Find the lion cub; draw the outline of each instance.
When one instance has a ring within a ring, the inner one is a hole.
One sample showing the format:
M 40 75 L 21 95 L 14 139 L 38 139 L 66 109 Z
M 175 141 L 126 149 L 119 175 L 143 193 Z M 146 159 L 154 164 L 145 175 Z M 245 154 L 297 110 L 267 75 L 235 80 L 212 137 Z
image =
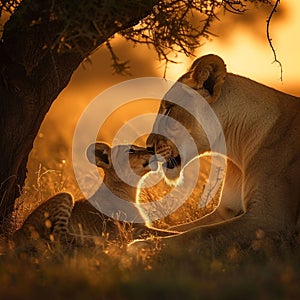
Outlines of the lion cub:
M 25 244 L 30 240 L 35 240 L 42 239 L 49 241 L 58 240 L 78 245 L 89 244 L 96 237 L 103 237 L 110 240 L 127 239 L 137 238 L 152 233 L 156 233 L 156 230 L 146 227 L 145 224 L 117 221 L 107 216 L 98 210 L 86 199 L 79 200 L 74 203 L 72 195 L 68 193 L 59 193 L 46 201 L 35 209 L 27 218 L 24 222 L 21 228 L 14 233 L 13 239 L 16 245 Z M 87 151 L 87 156 L 90 162 L 94 163 L 104 171 L 104 175 L 103 182 L 96 194 L 98 202 L 108 206 L 113 195 L 130 202 L 135 202 L 136 187 L 139 178 L 157 167 L 156 157 L 145 149 L 134 145 L 120 145 L 112 148 L 108 145 L 104 143 L 95 143 L 90 146 Z M 122 177 L 125 176 L 127 183 L 119 178 L 118 173 L 122 170 Z M 116 158 L 117 164 L 113 163 L 113 158 Z

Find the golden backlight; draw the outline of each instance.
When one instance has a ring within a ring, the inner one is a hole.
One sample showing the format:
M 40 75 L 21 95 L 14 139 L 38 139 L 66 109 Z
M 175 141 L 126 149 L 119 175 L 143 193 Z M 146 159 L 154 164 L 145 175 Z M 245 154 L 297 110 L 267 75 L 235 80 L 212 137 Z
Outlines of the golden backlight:
M 160 101 L 153 99 L 142 99 L 140 100 L 136 100 L 129 103 L 120 107 L 111 114 L 105 121 L 99 130 L 98 139 L 103 140 L 112 145 L 114 143 L 118 143 L 118 140 L 123 137 L 123 143 L 132 143 L 134 142 L 138 144 L 145 145 L 146 139 L 145 135 L 138 137 L 132 141 L 131 138 L 135 136 L 137 132 L 136 128 L 133 128 L 129 121 L 135 118 L 141 116 L 141 111 L 144 114 L 148 114 L 152 113 L 153 115 L 157 113 L 159 106 Z M 126 133 L 122 134 L 117 140 L 117 135 L 120 128 L 126 124 L 128 124 L 128 136 L 126 136 Z M 146 124 L 141 124 L 142 128 Z M 151 128 L 151 124 L 147 125 Z M 114 137 L 116 139 L 114 142 Z M 154 122 L 154 115 L 153 120 Z

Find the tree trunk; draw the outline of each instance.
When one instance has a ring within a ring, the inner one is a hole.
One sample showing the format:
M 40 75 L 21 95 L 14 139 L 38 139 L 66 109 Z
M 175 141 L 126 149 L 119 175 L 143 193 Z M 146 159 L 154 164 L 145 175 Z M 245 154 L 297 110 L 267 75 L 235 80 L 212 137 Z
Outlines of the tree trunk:
M 89 0 L 74 1 L 70 0 L 59 1 L 45 0 L 23 0 L 5 25 L 0 46 L 0 181 L 0 233 L 6 232 L 9 227 L 9 218 L 13 210 L 15 200 L 20 194 L 26 178 L 26 168 L 28 157 L 41 124 L 52 103 L 67 84 L 78 65 L 93 51 L 115 33 L 134 25 L 141 19 L 147 16 L 157 1 L 146 0 L 142 1 L 121 1 L 122 12 L 114 11 L 112 15 L 103 14 L 103 0 L 94 5 L 95 1 Z M 77 36 L 68 45 L 68 49 L 59 50 L 60 44 L 56 42 L 58 38 L 71 22 L 72 17 L 76 18 L 72 28 L 67 30 Z M 91 32 L 97 37 L 92 40 L 76 34 L 86 22 L 90 22 Z M 77 11 L 78 7 L 90 9 L 92 2 L 95 7 L 94 11 L 85 12 L 90 19 L 83 18 L 78 21 Z M 67 13 L 68 19 L 60 16 L 61 12 Z

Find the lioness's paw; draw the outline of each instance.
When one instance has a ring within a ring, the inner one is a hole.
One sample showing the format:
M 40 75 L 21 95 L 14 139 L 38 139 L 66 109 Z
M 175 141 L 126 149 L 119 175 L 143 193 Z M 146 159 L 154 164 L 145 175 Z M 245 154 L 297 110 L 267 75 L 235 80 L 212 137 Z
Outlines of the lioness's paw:
M 141 240 L 136 240 L 131 243 L 127 246 L 127 253 L 131 258 L 133 262 L 148 265 L 152 258 L 161 251 L 161 246 L 160 239 L 156 238 L 151 239 Z
M 136 240 L 127 245 L 127 251 L 129 254 L 136 255 L 142 252 L 150 251 L 154 251 L 156 248 L 156 243 L 152 240 Z

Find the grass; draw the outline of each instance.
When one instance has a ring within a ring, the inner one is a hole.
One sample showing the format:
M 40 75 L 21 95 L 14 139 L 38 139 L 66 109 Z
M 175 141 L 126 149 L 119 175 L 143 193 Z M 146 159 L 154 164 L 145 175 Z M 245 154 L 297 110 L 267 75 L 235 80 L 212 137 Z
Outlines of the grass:
M 58 249 L 45 251 L 34 256 L 13 251 L 0 257 L 0 299 L 87 299 L 91 298 L 102 299 L 199 299 L 205 297 L 212 299 L 298 299 L 300 294 L 299 278 L 300 256 L 299 251 L 292 251 L 286 250 L 279 253 L 275 248 L 273 253 L 263 248 L 256 252 L 246 251 L 231 256 L 215 257 L 211 254 L 201 256 L 177 257 L 170 254 L 170 257 L 162 259 L 155 256 L 140 256 L 138 261 L 126 253 L 125 248 L 112 246 L 103 252 L 95 248 L 75 250 L 72 254 L 67 255 Z

